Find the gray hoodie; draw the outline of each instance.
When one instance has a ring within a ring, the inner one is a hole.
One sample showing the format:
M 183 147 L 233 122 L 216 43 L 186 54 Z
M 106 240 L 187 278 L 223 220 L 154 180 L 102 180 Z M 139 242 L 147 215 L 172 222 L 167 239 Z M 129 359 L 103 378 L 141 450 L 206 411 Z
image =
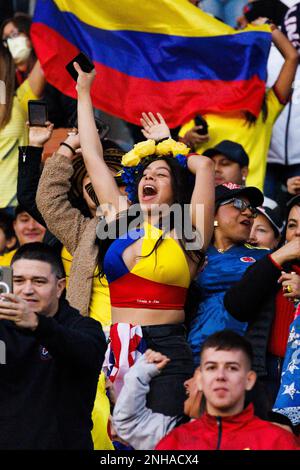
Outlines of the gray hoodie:
M 154 412 L 150 409 L 146 407 L 146 396 L 149 391 L 151 379 L 160 374 L 156 365 L 147 363 L 143 355 L 138 360 L 129 370 L 124 377 L 124 385 L 118 397 L 113 414 L 113 425 L 119 436 L 137 450 L 149 450 L 154 449 L 156 445 L 165 435 L 171 431 L 182 418 L 182 416 L 173 417 Z

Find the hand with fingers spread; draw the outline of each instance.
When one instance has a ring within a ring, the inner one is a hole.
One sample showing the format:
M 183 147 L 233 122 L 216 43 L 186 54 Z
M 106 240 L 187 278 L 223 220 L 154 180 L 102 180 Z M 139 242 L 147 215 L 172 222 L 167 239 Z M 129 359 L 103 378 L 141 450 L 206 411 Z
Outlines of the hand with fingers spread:
M 0 299 L 0 320 L 9 320 L 14 322 L 18 327 L 22 328 L 26 328 L 30 329 L 34 331 L 38 325 L 38 315 L 33 311 L 28 303 L 24 300 L 15 294 L 10 293 L 8 294 L 1 294 Z
M 160 113 L 157 113 L 157 119 L 152 112 L 147 113 L 143 112 L 140 121 L 143 128 L 141 132 L 142 132 L 144 136 L 148 139 L 153 139 L 156 141 L 162 140 L 162 139 L 171 137 L 170 130 L 164 119 Z
M 80 65 L 76 62 L 74 62 L 73 65 L 78 74 L 76 89 L 78 93 L 78 94 L 82 94 L 86 93 L 89 95 L 92 84 L 96 75 L 96 72 L 94 68 L 91 72 L 85 72 L 81 69 Z
M 54 126 L 51 122 L 47 121 L 45 127 L 39 126 L 30 126 L 28 121 L 26 124 L 29 129 L 29 144 L 30 146 L 39 147 L 43 147 L 49 140 L 51 138 Z
M 283 294 L 283 296 L 291 300 L 299 299 L 300 297 L 300 276 L 294 272 L 288 273 L 282 271 L 281 276 L 278 280 L 279 281 L 277 282 L 282 284 Z
M 151 363 L 155 364 L 158 370 L 162 370 L 170 361 L 170 359 L 166 356 L 159 352 L 148 349 L 145 353 L 145 358 L 147 363 Z

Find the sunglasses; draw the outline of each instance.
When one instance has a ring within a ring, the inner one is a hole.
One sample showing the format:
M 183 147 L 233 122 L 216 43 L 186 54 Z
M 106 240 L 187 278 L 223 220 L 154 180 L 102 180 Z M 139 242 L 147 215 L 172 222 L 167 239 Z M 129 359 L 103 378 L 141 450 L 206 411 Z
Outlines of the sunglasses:
M 232 203 L 233 206 L 241 212 L 243 212 L 247 209 L 249 209 L 251 213 L 251 217 L 254 218 L 256 218 L 258 214 L 257 210 L 248 203 L 245 200 L 236 198 L 233 198 L 222 202 L 220 205 L 221 206 L 226 205 L 230 203 Z

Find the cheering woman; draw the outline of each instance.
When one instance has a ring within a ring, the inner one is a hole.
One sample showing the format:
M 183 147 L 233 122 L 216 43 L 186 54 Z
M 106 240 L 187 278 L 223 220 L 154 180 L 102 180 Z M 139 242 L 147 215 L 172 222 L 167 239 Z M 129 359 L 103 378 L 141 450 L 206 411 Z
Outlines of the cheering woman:
M 123 177 L 127 185 L 128 197 L 134 205 L 130 207 L 128 199 L 121 196 L 118 188 L 103 158 L 103 152 L 94 121 L 90 89 L 96 72 L 85 73 L 76 62 L 74 66 L 79 75 L 77 81 L 79 134 L 86 166 L 102 209 L 102 219 L 98 225 L 99 265 L 100 273 L 105 274 L 109 284 L 112 309 L 112 325 L 107 360 L 107 368 L 117 394 L 122 384 L 122 376 L 138 356 L 148 347 L 167 355 L 171 360 L 160 376 L 152 381 L 146 404 L 154 411 L 174 416 L 183 410 L 184 393 L 183 382 L 193 374 L 192 354 L 185 338 L 184 307 L 188 287 L 202 265 L 205 251 L 212 237 L 214 213 L 214 163 L 207 157 L 192 155 L 186 159 L 189 149 L 184 145 L 169 139 L 157 144 L 152 140 L 140 143 L 123 157 Z M 194 232 L 186 237 L 186 209 L 187 204 L 189 208 L 189 219 Z M 142 216 L 140 222 L 132 224 L 133 213 L 136 220 L 136 206 Z

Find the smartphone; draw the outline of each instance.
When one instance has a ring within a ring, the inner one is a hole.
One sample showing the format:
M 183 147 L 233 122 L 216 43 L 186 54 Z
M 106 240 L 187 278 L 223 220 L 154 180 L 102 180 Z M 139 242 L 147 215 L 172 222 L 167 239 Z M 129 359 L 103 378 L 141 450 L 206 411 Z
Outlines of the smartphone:
M 29 100 L 28 103 L 28 114 L 30 127 L 31 126 L 45 127 L 46 126 L 46 122 L 48 119 L 48 109 L 47 104 L 45 101 L 39 100 Z
M 196 127 L 197 126 L 202 126 L 202 129 L 197 130 L 196 132 L 201 135 L 206 135 L 208 132 L 208 125 L 206 121 L 202 116 L 198 115 L 194 119 Z
M 12 293 L 13 291 L 13 271 L 11 267 L 6 267 L 0 266 L 0 294 L 7 293 Z
M 77 81 L 78 75 L 78 74 L 73 65 L 74 62 L 76 62 L 80 65 L 81 69 L 85 72 L 90 72 L 94 69 L 94 65 L 92 61 L 82 52 L 81 52 L 75 57 L 66 65 L 66 69 L 74 80 Z

